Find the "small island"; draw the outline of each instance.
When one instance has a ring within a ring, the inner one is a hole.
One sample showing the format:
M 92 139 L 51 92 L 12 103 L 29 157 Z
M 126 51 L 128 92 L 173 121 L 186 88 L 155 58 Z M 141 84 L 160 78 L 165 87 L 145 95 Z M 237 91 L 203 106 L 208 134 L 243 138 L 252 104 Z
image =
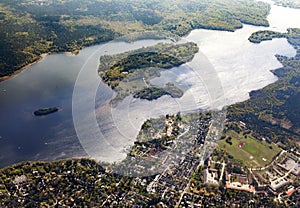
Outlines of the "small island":
M 153 86 L 147 87 L 137 92 L 133 95 L 134 98 L 145 99 L 150 101 L 153 100 L 157 99 L 165 95 L 168 95 L 174 98 L 180 98 L 183 94 L 182 90 L 177 87 L 172 83 L 167 83 L 166 87 L 162 88 L 160 88 Z
M 263 41 L 272 40 L 274 38 L 284 38 L 285 36 L 285 34 L 284 33 L 276 32 L 268 30 L 263 30 L 265 31 L 258 31 L 253 33 L 248 39 L 250 42 L 255 43 L 257 44 L 262 42 Z
M 42 116 L 54 113 L 58 111 L 60 109 L 57 107 L 50 107 L 48 108 L 42 108 L 35 111 L 34 110 L 34 115 L 37 116 Z

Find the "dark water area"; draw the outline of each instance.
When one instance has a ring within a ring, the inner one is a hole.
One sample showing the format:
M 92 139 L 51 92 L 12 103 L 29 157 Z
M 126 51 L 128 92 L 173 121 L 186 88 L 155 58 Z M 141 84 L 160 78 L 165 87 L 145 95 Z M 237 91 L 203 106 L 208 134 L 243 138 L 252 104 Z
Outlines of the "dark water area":
M 63 55 L 52 55 L 46 57 L 44 60 L 34 65 L 17 76 L 0 84 L 1 91 L 0 96 L 0 137 L 0 166 L 2 167 L 17 162 L 25 160 L 39 160 L 58 159 L 66 155 L 76 153 L 83 154 L 74 129 L 72 119 L 71 100 L 74 82 L 83 60 L 82 58 Z M 53 106 L 59 106 L 61 110 L 55 113 L 45 116 L 37 117 L 32 114 L 37 109 Z M 65 151 L 59 150 L 61 146 L 66 146 L 65 143 L 69 143 L 70 148 Z M 64 135 L 59 139 L 60 135 Z
M 2 167 L 22 161 L 33 160 L 53 160 L 71 157 L 78 157 L 87 156 L 79 141 L 74 127 L 72 113 L 72 99 L 74 87 L 79 72 L 85 66 L 86 82 L 84 85 L 89 86 L 89 82 L 96 82 L 100 84 L 100 79 L 97 73 L 97 69 L 100 55 L 109 53 L 104 48 L 106 44 L 89 47 L 84 49 L 76 56 L 64 54 L 58 54 L 46 56 L 43 60 L 23 71 L 16 76 L 0 83 L 0 167 Z M 123 47 L 119 49 L 119 43 L 110 43 L 110 49 L 114 53 L 144 46 L 155 44 L 158 41 L 141 41 L 135 44 L 123 43 Z M 59 106 L 59 111 L 49 115 L 37 117 L 32 113 L 37 109 L 50 107 Z M 111 90 L 106 86 L 101 90 L 101 94 L 97 98 L 96 103 L 100 103 L 104 100 L 109 100 L 113 95 Z M 81 100 L 85 101 L 84 95 Z

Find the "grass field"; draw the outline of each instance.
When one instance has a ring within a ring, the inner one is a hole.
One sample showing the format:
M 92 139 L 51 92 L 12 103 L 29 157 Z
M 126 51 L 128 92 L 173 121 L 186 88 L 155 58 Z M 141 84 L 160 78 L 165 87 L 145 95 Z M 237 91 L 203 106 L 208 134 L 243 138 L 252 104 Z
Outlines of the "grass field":
M 275 156 L 280 152 L 280 148 L 279 148 L 274 144 L 269 144 L 264 141 L 261 142 L 256 140 L 252 135 L 247 135 L 247 139 L 241 134 L 239 134 L 233 131 L 228 131 L 226 134 L 227 137 L 231 137 L 232 144 L 227 143 L 225 139 L 219 141 L 219 147 L 224 150 L 229 154 L 234 157 L 234 159 L 241 161 L 245 165 L 249 167 L 262 167 L 270 163 Z M 243 146 L 239 147 L 239 144 L 242 142 L 246 143 Z

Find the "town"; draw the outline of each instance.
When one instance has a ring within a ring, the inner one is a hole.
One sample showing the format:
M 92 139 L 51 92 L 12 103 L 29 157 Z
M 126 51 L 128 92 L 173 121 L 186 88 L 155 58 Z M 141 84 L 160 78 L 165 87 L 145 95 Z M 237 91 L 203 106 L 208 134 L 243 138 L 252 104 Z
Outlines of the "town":
M 224 205 L 233 206 L 241 204 L 252 206 L 299 206 L 298 198 L 300 194 L 299 185 L 300 163 L 298 149 L 283 150 L 269 141 L 252 141 L 251 133 L 244 122 L 231 122 L 226 118 L 222 137 L 218 140 L 214 140 L 215 136 L 209 136 L 209 129 L 212 124 L 213 113 L 196 113 L 169 115 L 163 117 L 146 121 L 139 135 L 138 140 L 128 154 L 128 158 L 116 167 L 106 166 L 89 159 L 77 159 L 47 163 L 25 163 L 1 170 L 0 197 L 3 206 L 17 206 L 27 204 L 35 206 L 42 201 L 44 206 L 68 206 L 75 205 L 79 206 L 90 205 L 105 207 L 115 206 L 184 207 L 222 206 Z M 251 142 L 256 142 L 260 144 L 254 146 L 261 148 L 268 148 L 271 158 L 261 153 L 256 153 L 251 147 Z M 148 158 L 156 168 L 150 168 L 159 172 L 152 172 L 144 164 L 136 162 L 135 158 Z M 242 161 L 238 158 L 245 156 L 241 153 L 239 157 L 230 155 L 230 148 L 243 150 L 249 161 Z M 126 176 L 114 171 L 126 168 L 137 170 L 136 176 Z M 240 131 L 239 134 L 233 135 L 234 131 Z M 237 135 L 244 135 L 240 140 Z M 154 141 L 148 140 L 155 137 Z M 74 188 L 77 192 L 71 192 Z M 36 202 L 32 200 L 34 195 Z

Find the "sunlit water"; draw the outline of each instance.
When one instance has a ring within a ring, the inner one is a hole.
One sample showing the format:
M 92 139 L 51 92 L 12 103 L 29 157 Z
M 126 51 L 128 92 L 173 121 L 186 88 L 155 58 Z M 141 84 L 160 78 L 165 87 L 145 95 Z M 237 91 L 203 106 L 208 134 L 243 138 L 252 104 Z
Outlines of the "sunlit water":
M 171 80 L 186 91 L 182 98 L 175 99 L 165 96 L 153 102 L 134 99 L 128 97 L 114 109 L 107 105 L 114 93 L 108 87 L 103 84 L 97 74 L 98 60 L 100 55 L 126 51 L 149 45 L 154 45 L 158 41 L 151 40 L 139 41 L 135 43 L 112 43 L 85 48 L 76 56 L 60 54 L 48 56 L 38 63 L 9 80 L 0 83 L 0 166 L 4 166 L 24 160 L 51 160 L 69 157 L 86 156 L 85 152 L 81 146 L 73 124 L 72 109 L 72 98 L 74 85 L 80 70 L 84 69 L 85 73 L 77 83 L 80 87 L 81 105 L 91 106 L 97 113 L 93 115 L 84 107 L 76 116 L 86 123 L 76 130 L 84 146 L 90 143 L 89 153 L 94 155 L 99 159 L 107 161 L 113 161 L 125 158 L 124 147 L 132 145 L 140 127 L 145 119 L 156 116 L 199 108 L 203 109 L 218 108 L 248 99 L 250 91 L 259 89 L 273 82 L 277 79 L 270 71 L 282 66 L 273 55 L 277 54 L 295 56 L 295 50 L 289 45 L 285 39 L 277 39 L 259 44 L 252 44 L 247 39 L 255 31 L 269 29 L 283 32 L 290 27 L 300 27 L 300 10 L 285 8 L 273 5 L 269 16 L 270 28 L 258 27 L 246 25 L 241 29 L 234 32 L 199 30 L 193 31 L 185 38 L 198 43 L 201 53 L 197 54 L 192 62 L 175 69 L 163 72 L 161 77 L 153 80 L 152 83 L 162 85 Z M 36 108 L 58 106 L 62 109 L 56 113 L 43 117 L 36 117 L 31 114 Z M 97 118 L 97 124 L 101 137 L 95 133 L 94 141 L 82 141 L 95 131 L 95 125 L 89 122 L 92 116 Z M 203 53 L 209 62 L 204 62 Z M 214 86 L 220 87 L 216 92 Z

